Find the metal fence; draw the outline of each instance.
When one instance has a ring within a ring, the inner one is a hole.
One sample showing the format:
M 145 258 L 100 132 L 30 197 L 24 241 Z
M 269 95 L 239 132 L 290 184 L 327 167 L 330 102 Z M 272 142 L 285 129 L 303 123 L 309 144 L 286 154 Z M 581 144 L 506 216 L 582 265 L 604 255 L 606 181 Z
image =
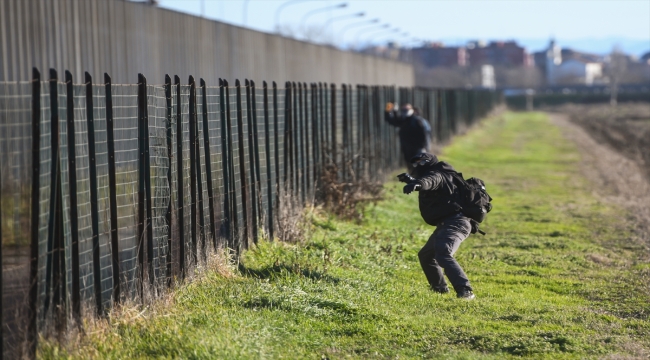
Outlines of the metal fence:
M 38 333 L 63 330 L 89 311 L 102 316 L 113 303 L 152 295 L 180 280 L 213 249 L 231 249 L 235 254 L 264 238 L 277 239 L 282 206 L 300 207 L 312 202 L 318 202 L 325 169 L 336 169 L 337 182 L 380 181 L 402 164 L 396 130 L 383 120 L 385 102 L 412 103 L 431 124 L 435 141 L 445 141 L 457 131 L 487 114 L 499 101 L 498 93 L 484 90 L 452 90 L 316 83 L 257 84 L 252 81 L 212 84 L 190 77 L 186 84 L 166 76 L 163 85 L 149 85 L 141 74 L 137 84 L 114 85 L 107 74 L 100 84 L 87 73 L 82 82 L 76 84 L 68 71 L 62 81 L 55 70 L 51 70 L 48 81 L 34 68 L 32 82 L 0 82 L 0 235 L 2 239 L 2 346 L 7 358 L 34 354 Z

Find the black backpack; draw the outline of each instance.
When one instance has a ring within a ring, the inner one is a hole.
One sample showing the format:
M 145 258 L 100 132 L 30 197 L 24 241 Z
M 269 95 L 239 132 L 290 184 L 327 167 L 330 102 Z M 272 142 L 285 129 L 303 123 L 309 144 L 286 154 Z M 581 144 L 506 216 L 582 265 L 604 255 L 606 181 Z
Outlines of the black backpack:
M 491 203 L 492 199 L 486 190 L 484 182 L 478 178 L 463 179 L 462 174 L 449 172 L 454 177 L 454 182 L 458 189 L 457 200 L 463 214 L 469 218 L 479 223 L 483 222 L 487 215 L 492 209 Z

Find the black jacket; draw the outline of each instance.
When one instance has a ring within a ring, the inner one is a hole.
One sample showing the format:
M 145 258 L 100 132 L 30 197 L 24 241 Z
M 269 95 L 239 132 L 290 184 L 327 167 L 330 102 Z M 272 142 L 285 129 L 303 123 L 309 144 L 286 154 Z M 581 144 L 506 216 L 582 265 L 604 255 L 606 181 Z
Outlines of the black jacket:
M 414 115 L 404 118 L 396 111 L 387 111 L 385 114 L 385 120 L 391 125 L 399 128 L 399 134 L 401 149 L 404 155 L 407 160 L 418 153 L 429 151 L 431 136 L 431 129 L 428 121 L 418 115 Z
M 430 165 L 416 168 L 416 182 L 421 185 L 419 193 L 419 207 L 421 215 L 427 224 L 437 226 L 439 222 L 449 216 L 460 212 L 461 207 L 458 203 L 458 189 L 450 173 L 456 172 L 452 166 L 445 162 L 440 161 Z

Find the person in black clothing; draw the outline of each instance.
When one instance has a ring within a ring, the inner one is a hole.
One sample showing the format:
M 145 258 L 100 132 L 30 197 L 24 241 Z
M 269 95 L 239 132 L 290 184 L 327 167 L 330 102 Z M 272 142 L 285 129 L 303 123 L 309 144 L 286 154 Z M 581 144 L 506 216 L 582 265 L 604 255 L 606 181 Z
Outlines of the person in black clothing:
M 455 171 L 451 165 L 438 160 L 436 156 L 428 153 L 421 153 L 410 159 L 415 178 L 405 173 L 397 176 L 399 180 L 406 183 L 403 189 L 404 194 L 409 194 L 414 191 L 419 191 L 419 207 L 421 215 L 428 224 L 436 226 L 435 230 L 418 254 L 419 260 L 426 277 L 432 289 L 437 292 L 442 293 L 450 292 L 442 272 L 447 276 L 459 298 L 474 299 L 474 295 L 468 277 L 453 256 L 461 244 L 471 233 L 475 233 L 478 229 L 478 223 L 463 215 L 457 200 L 458 190 L 450 173 Z
M 399 134 L 401 150 L 410 172 L 413 170 L 410 166 L 409 160 L 414 156 L 420 153 L 428 152 L 430 150 L 431 134 L 431 128 L 428 121 L 416 114 L 411 104 L 405 104 L 396 112 L 394 104 L 390 102 L 386 104 L 385 113 L 385 119 L 391 125 L 399 128 Z

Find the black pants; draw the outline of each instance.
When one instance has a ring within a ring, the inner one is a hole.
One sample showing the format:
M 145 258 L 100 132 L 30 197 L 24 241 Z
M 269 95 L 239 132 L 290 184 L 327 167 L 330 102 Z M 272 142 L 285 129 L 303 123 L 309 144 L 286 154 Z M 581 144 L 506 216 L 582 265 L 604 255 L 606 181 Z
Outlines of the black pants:
M 459 293 L 465 290 L 472 290 L 467 276 L 453 256 L 458 249 L 463 240 L 467 238 L 471 231 L 471 224 L 469 219 L 460 213 L 447 218 L 439 224 L 425 245 L 420 251 L 418 255 L 423 270 L 431 287 L 435 289 L 442 289 L 448 287 L 443 275 L 443 269 L 445 274 L 451 283 L 455 291 Z

